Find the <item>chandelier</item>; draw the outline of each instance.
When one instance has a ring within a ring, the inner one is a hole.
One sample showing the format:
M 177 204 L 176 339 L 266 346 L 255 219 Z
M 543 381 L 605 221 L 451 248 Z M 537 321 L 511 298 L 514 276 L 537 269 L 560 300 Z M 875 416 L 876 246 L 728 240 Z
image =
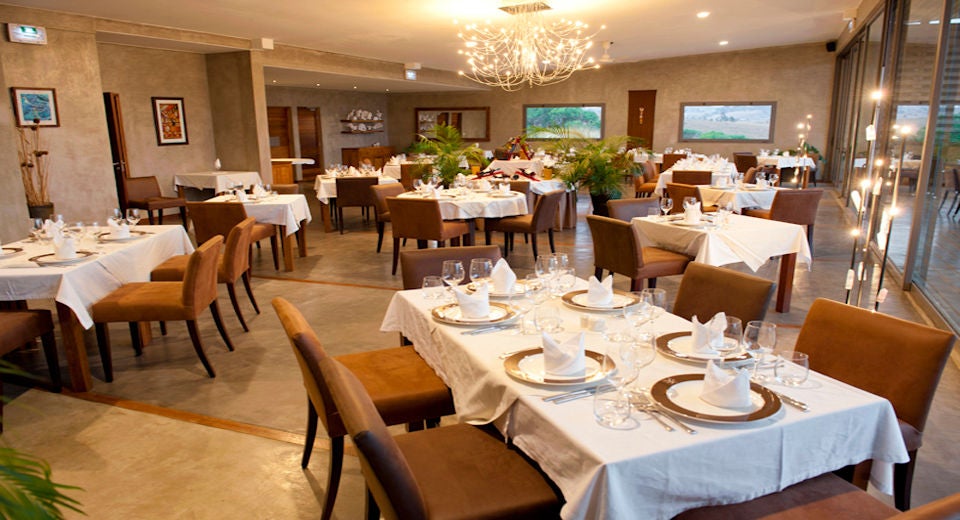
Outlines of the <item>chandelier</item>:
M 588 68 L 599 68 L 592 57 L 587 57 L 586 53 L 593 45 L 592 38 L 597 33 L 585 34 L 590 27 L 582 22 L 563 19 L 558 22 L 546 22 L 539 12 L 552 8 L 541 1 L 526 2 L 500 8 L 514 16 L 508 26 L 496 28 L 488 23 L 481 26 L 474 24 L 467 25 L 458 35 L 466 47 L 457 52 L 467 57 L 468 71 L 459 71 L 460 75 L 482 84 L 499 87 L 506 91 L 516 91 L 527 85 L 531 87 L 547 85 L 564 81 L 576 71 Z

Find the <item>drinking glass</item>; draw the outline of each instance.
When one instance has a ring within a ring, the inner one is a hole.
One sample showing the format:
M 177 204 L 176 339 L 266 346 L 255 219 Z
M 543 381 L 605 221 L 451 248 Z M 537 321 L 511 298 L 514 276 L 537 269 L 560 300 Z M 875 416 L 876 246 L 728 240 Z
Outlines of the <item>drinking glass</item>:
M 485 284 L 489 282 L 491 278 L 492 268 L 492 260 L 487 258 L 473 258 L 470 263 L 470 271 L 469 275 L 472 282 L 476 285 Z
M 557 259 L 551 255 L 539 255 L 536 260 L 535 267 L 535 272 L 540 279 L 545 281 L 550 278 L 557 268 Z
M 119 226 L 124 223 L 125 219 L 123 212 L 118 208 L 114 208 L 111 212 L 109 219 Z
M 413 180 L 412 185 L 415 191 L 419 192 L 422 191 L 423 187 L 423 183 L 422 179 L 418 178 L 417 178 Z
M 656 336 L 652 333 L 634 330 L 635 362 L 635 367 L 638 373 L 644 368 L 652 364 L 656 357 Z M 649 403 L 649 389 L 643 385 L 638 386 L 638 379 L 635 378 L 634 382 L 627 388 L 632 402 Z
M 630 326 L 635 328 L 638 327 L 647 321 L 648 315 L 648 304 L 642 299 L 642 293 L 638 291 L 630 293 L 631 296 L 636 299 L 636 303 L 624 305 L 622 311 L 622 315 Z
M 794 387 L 803 385 L 809 377 L 809 358 L 807 354 L 799 352 L 788 352 L 780 354 L 775 365 L 774 371 L 776 379 L 785 385 Z
M 763 360 L 765 354 L 772 352 L 776 342 L 776 324 L 765 321 L 750 321 L 744 329 L 743 338 L 743 348 L 754 360 L 754 366 L 752 375 L 752 379 L 758 382 L 762 382 L 766 381 L 767 377 L 759 373 L 759 367 Z
M 544 332 L 551 334 L 557 333 L 563 331 L 562 324 L 562 320 L 557 309 L 552 306 L 538 306 L 534 312 L 534 321 L 537 331 Z
M 650 313 L 649 320 L 652 321 L 656 319 L 666 311 L 666 292 L 664 289 L 654 288 L 649 288 L 641 290 L 641 299 L 649 305 L 649 311 Z
M 556 269 L 559 270 L 567 269 L 569 267 L 569 258 L 567 253 L 554 253 L 553 256 L 556 260 Z
M 608 428 L 619 428 L 630 427 L 624 423 L 630 418 L 631 407 L 630 396 L 624 388 L 637 377 L 637 348 L 631 335 L 625 330 L 606 332 L 602 337 L 602 342 L 605 348 L 602 368 L 607 375 L 606 379 L 614 388 L 609 391 L 597 391 L 594 395 L 594 414 L 598 423 Z
M 526 292 L 522 293 L 515 292 L 509 296 L 509 305 L 515 309 L 518 314 L 517 323 L 520 327 L 513 333 L 518 335 L 535 334 L 537 333 L 535 326 L 529 326 L 528 314 L 533 308 L 533 301 L 527 296 Z
M 769 176 L 769 185 L 772 187 L 777 186 L 780 177 L 779 174 L 773 173 L 772 172 Z
M 440 299 L 443 295 L 444 282 L 442 278 L 438 276 L 425 276 L 422 283 L 422 287 L 424 291 L 424 298 L 428 300 L 435 300 Z
M 526 296 L 537 305 L 544 303 L 547 299 L 548 295 L 546 291 L 546 287 L 542 280 L 535 274 L 528 274 L 524 280 L 524 291 Z
M 690 208 L 699 204 L 698 200 L 694 197 L 684 197 L 682 202 L 684 210 L 686 210 Z
M 464 279 L 465 274 L 462 262 L 458 260 L 447 260 L 443 262 L 441 276 L 444 282 L 448 284 L 451 297 L 455 287 Z
M 723 334 L 724 338 L 722 347 L 713 348 L 720 354 L 722 358 L 725 358 L 738 351 L 739 351 L 743 335 L 742 322 L 738 317 L 726 316 L 726 327 Z
M 32 218 L 31 221 L 31 231 L 30 233 L 37 242 L 41 241 L 43 233 L 44 225 L 44 219 L 40 218 Z
M 574 268 L 564 268 L 559 271 L 556 280 L 556 286 L 558 290 L 558 296 L 565 294 L 571 290 L 576 285 L 576 274 Z
M 662 197 L 659 202 L 660 209 L 663 214 L 664 218 L 666 218 L 667 214 L 672 210 L 673 206 L 673 200 L 670 198 Z
M 130 227 L 132 228 L 138 224 L 141 219 L 140 209 L 135 208 L 128 208 L 126 214 L 126 220 Z

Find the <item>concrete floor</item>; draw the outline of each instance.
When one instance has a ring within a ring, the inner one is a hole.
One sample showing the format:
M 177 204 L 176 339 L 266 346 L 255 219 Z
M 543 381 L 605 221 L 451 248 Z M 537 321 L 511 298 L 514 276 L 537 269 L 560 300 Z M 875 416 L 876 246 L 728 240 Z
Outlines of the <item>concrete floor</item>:
M 6 406 L 3 438 L 7 444 L 48 460 L 56 481 L 85 488 L 73 493 L 90 518 L 317 518 L 326 482 L 327 444 L 319 440 L 308 471 L 299 468 L 307 402 L 297 366 L 269 300 L 280 295 L 297 304 L 332 355 L 397 345 L 398 335 L 378 332 L 381 318 L 400 280 L 390 274 L 389 229 L 384 251 L 377 255 L 374 225 L 362 223 L 356 209 L 348 210 L 346 234 L 323 233 L 318 206 L 310 193 L 314 221 L 309 227 L 309 257 L 297 259 L 293 273 L 273 271 L 268 245 L 255 256 L 253 286 L 263 314 L 255 315 L 244 295 L 239 296 L 252 331 L 243 334 L 221 287 L 221 307 L 237 351 L 227 352 L 208 315 L 200 324 L 206 351 L 219 376 L 207 378 L 193 351 L 183 324 L 171 324 L 169 336 L 156 338 L 140 358 L 134 357 L 125 325 L 113 327 L 115 382 L 103 383 L 98 357 L 90 358 L 96 384 L 92 393 L 55 395 L 37 389 L 25 390 L 7 387 L 4 395 L 15 398 Z M 771 310 L 767 318 L 780 324 L 779 348 L 791 349 L 808 307 L 817 296 L 843 301 L 843 284 L 852 246 L 845 229 L 851 218 L 830 190 L 820 205 L 813 267 L 798 266 L 791 313 L 779 314 Z M 915 506 L 960 490 L 960 371 L 950 362 L 941 383 L 927 428 L 914 485 Z M 348 455 L 335 511 L 336 518 L 360 518 L 363 506 L 363 482 L 356 459 Z M 579 227 L 557 234 L 558 250 L 570 253 L 580 277 L 593 273 L 590 233 L 582 218 Z M 880 311 L 921 322 L 927 320 L 891 280 L 885 286 L 892 292 Z M 532 271 L 533 259 L 529 247 L 519 243 L 509 260 L 519 275 Z M 43 369 L 39 354 L 25 353 L 10 360 Z M 679 277 L 660 279 L 672 301 Z M 762 267 L 758 275 L 776 278 L 776 262 Z M 616 286 L 627 290 L 629 281 L 618 276 Z M 589 211 L 582 196 L 581 215 Z

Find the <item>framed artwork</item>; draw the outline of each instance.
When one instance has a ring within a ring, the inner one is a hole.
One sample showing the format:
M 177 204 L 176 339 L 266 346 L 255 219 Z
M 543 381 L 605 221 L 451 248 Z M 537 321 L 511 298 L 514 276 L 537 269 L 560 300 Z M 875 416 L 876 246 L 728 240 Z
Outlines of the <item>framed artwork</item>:
M 735 102 L 719 103 L 698 102 L 694 103 L 681 103 L 680 142 L 710 141 L 719 142 L 773 142 L 776 102 Z
M 183 98 L 157 97 L 152 97 L 153 109 L 158 145 L 165 145 L 188 144 L 188 138 Z
M 55 89 L 49 88 L 32 88 L 12 87 L 11 91 L 15 112 L 17 126 L 23 127 L 37 124 L 42 127 L 60 127 Z

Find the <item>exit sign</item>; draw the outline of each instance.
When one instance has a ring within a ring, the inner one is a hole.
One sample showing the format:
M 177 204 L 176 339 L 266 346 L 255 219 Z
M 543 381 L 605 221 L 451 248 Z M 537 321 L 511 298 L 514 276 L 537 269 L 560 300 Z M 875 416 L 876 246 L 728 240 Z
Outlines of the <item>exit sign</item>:
M 25 43 L 30 44 L 44 45 L 48 42 L 45 27 L 8 23 L 8 33 L 11 42 Z

